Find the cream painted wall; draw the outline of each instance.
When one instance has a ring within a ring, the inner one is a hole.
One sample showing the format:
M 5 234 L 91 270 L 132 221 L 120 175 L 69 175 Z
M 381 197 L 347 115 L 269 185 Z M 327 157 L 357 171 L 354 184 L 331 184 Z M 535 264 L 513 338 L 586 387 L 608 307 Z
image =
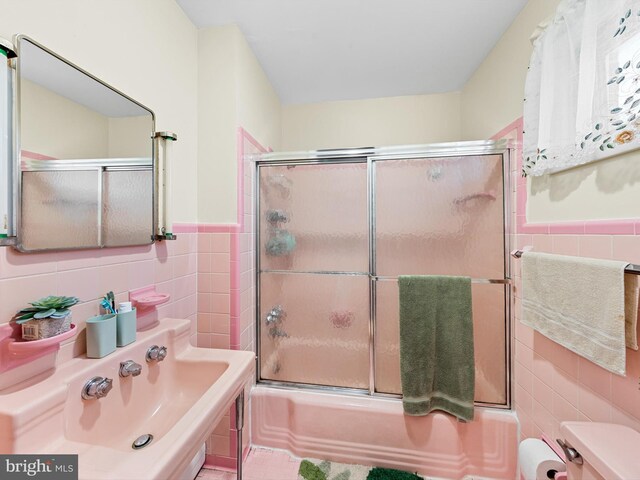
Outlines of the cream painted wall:
M 554 13 L 560 0 L 530 0 L 526 6 L 462 90 L 462 138 L 467 140 L 487 138 L 496 133 L 523 114 L 524 85 L 532 48 L 529 38 L 536 25 Z M 530 179 L 527 217 L 529 222 L 538 223 L 640 217 L 640 153 L 635 152 L 549 176 Z
M 122 117 L 109 118 L 109 135 L 108 154 L 110 158 L 150 157 L 152 154 L 152 142 L 148 142 L 151 134 L 151 118 L 148 114 L 147 116 Z M 173 148 L 175 144 L 170 145 Z
M 97 158 L 103 158 L 108 155 L 109 133 L 109 121 L 108 117 L 95 112 L 82 105 L 70 100 L 26 79 L 21 80 L 21 149 L 60 159 Z
M 232 25 L 199 30 L 198 35 L 198 98 L 199 102 L 198 117 L 198 221 L 206 223 L 235 223 L 236 167 L 236 150 L 235 131 L 237 123 L 236 101 L 237 95 L 236 62 L 235 45 L 237 41 L 236 29 Z
M 281 149 L 281 105 L 280 100 L 245 38 L 238 28 L 237 32 L 239 37 L 237 47 L 238 61 L 237 65 L 238 81 L 238 123 L 266 148 L 277 150 Z
M 486 139 L 493 135 L 523 114 L 524 85 L 532 49 L 529 38 L 538 24 L 553 14 L 560 0 L 530 0 L 499 41 L 463 88 L 462 93 L 462 137 L 466 140 Z
M 278 149 L 280 142 L 280 101 L 237 25 L 200 29 L 198 36 L 198 97 L 199 101 L 198 118 L 198 221 L 205 223 L 215 223 L 232 224 L 237 222 L 237 142 L 236 132 L 238 126 L 242 126 L 264 146 Z
M 107 117 L 37 84 L 25 79 L 21 79 L 21 149 L 60 159 L 77 159 L 129 157 L 152 157 L 152 115 L 128 117 Z
M 377 146 L 455 141 L 460 140 L 461 108 L 460 104 L 461 96 L 459 92 L 444 94 L 392 97 L 350 101 L 324 102 L 314 104 L 292 105 L 284 106 L 282 112 L 282 149 L 289 151 L 347 147 Z
M 156 129 L 176 132 L 179 140 L 174 146 L 174 160 L 177 167 L 173 169 L 173 217 L 175 221 L 188 222 L 196 221 L 197 138 L 197 30 L 174 0 L 114 0 L 107 2 L 92 0 L 57 0 L 53 2 L 30 0 L 0 0 L 0 36 L 10 39 L 17 33 L 27 34 L 152 109 L 156 115 Z

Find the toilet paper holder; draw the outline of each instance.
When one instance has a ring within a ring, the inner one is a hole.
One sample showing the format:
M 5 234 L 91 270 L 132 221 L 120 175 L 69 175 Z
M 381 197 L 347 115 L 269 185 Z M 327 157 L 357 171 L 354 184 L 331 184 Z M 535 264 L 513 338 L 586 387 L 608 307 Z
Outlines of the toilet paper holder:
M 577 465 L 583 465 L 583 459 L 579 452 L 564 441 L 560 439 L 556 439 L 557 444 L 561 447 L 564 453 L 567 460 Z

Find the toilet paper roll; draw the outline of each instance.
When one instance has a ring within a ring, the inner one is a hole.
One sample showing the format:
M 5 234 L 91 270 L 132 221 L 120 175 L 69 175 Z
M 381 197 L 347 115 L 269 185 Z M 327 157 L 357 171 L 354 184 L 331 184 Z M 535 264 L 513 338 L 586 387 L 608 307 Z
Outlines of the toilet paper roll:
M 518 457 L 521 479 L 524 480 L 546 480 L 554 478 L 554 472 L 565 472 L 566 468 L 565 464 L 551 448 L 543 441 L 539 439 L 530 438 L 524 440 L 519 444 Z

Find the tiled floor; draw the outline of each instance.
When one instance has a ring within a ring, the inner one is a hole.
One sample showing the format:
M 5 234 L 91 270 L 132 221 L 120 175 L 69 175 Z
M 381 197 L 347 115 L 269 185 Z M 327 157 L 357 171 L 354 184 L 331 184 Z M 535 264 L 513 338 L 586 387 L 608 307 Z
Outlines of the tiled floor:
M 252 448 L 247 457 L 244 464 L 243 480 L 297 480 L 300 460 L 291 456 L 285 452 L 259 448 Z M 196 480 L 236 480 L 235 473 L 206 469 L 203 468 L 198 475 Z
M 252 448 L 245 461 L 244 468 L 243 480 L 298 480 L 298 471 L 301 460 L 283 451 L 273 450 L 259 447 L 257 448 Z M 236 474 L 232 472 L 228 472 L 202 468 L 195 480 L 236 480 Z M 462 480 L 494 480 L 489 478 L 468 476 Z

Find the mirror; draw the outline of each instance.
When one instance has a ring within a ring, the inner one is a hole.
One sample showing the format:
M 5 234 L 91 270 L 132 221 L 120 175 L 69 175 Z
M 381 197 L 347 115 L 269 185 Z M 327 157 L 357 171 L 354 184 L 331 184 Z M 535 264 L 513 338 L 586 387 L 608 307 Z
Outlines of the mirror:
M 17 247 L 22 251 L 96 248 L 150 244 L 154 233 L 153 206 L 153 139 L 155 121 L 153 112 L 26 36 L 18 36 L 16 42 L 18 57 L 17 63 L 18 137 L 16 142 L 19 178 L 17 218 Z

